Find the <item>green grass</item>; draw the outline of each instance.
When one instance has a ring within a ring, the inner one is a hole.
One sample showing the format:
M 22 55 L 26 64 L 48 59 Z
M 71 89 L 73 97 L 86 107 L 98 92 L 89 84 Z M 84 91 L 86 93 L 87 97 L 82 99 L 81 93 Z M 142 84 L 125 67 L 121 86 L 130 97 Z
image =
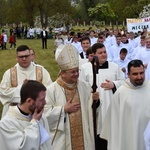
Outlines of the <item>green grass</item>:
M 53 81 L 56 79 L 59 71 L 59 69 L 54 59 L 54 39 L 50 39 L 47 41 L 48 49 L 42 49 L 42 44 L 41 39 L 18 39 L 16 43 L 18 45 L 16 46 L 24 45 L 28 45 L 29 47 L 34 49 L 36 54 L 35 62 L 39 64 L 44 66 L 48 71 L 50 74 Z M 1 63 L 0 72 L 0 80 L 1 80 L 3 75 L 5 71 L 13 66 L 17 63 L 16 58 L 16 50 L 14 49 L 9 49 L 10 44 L 8 42 L 7 45 L 7 49 L 9 50 L 0 50 L 0 65 Z M 0 113 L 1 115 L 2 107 L 1 102 L 0 104 Z

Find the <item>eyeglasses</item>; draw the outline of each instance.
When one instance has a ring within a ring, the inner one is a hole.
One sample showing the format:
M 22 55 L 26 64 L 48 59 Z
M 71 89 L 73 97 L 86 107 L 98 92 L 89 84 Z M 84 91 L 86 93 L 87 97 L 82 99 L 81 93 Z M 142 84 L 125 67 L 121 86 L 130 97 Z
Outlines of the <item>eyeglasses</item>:
M 74 74 L 79 73 L 80 69 L 76 70 L 70 71 L 65 71 L 68 72 L 72 75 L 76 75 Z
M 21 56 L 16 56 L 21 59 L 25 58 L 25 59 L 29 57 L 31 55 L 25 55 Z

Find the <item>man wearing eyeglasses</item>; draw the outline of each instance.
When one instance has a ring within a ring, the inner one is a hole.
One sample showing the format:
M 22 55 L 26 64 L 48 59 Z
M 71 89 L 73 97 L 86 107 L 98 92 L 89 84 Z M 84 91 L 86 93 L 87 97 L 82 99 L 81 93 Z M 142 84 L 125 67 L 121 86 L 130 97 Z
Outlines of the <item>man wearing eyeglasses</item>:
M 0 98 L 2 105 L 3 103 L 3 108 L 2 117 L 5 115 L 8 109 L 9 105 L 15 105 L 20 102 L 20 89 L 23 83 L 27 80 L 36 80 L 43 83 L 46 87 L 52 83 L 51 77 L 50 76 L 48 72 L 44 67 L 31 63 L 31 56 L 29 47 L 26 45 L 22 45 L 18 47 L 16 51 L 17 56 L 16 58 L 18 63 L 13 67 L 9 69 L 4 73 L 0 86 Z
M 50 130 L 52 137 L 52 149 L 57 150 L 95 150 L 94 141 L 93 125 L 92 108 L 93 100 L 98 100 L 100 95 L 96 92 L 91 95 L 91 86 L 87 83 L 78 80 L 79 74 L 79 56 L 76 48 L 70 44 L 66 45 L 61 45 L 57 48 L 55 56 L 56 61 L 60 68 L 60 75 L 55 82 L 50 85 L 48 89 L 46 99 L 47 103 L 44 110 L 49 123 Z

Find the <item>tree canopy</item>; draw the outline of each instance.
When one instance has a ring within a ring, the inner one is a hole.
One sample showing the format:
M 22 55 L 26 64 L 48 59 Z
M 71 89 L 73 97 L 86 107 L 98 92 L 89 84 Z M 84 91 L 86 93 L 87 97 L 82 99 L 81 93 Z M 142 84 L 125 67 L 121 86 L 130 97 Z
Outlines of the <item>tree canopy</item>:
M 41 26 L 48 26 L 49 24 L 49 18 L 60 15 L 62 17 L 56 17 L 60 19 L 60 22 L 64 22 L 62 20 L 66 20 L 64 16 L 69 16 L 68 23 L 70 19 L 71 20 L 79 21 L 80 20 L 84 21 L 86 20 L 95 21 L 93 20 L 102 21 L 100 20 L 111 21 L 117 19 L 120 21 L 122 21 L 130 17 L 134 18 L 138 18 L 143 9 L 143 7 L 149 4 L 149 0 L 96 0 L 43 0 L 0 0 L 0 24 L 12 23 L 16 23 L 17 24 L 21 22 L 22 22 L 26 23 L 33 27 L 36 16 L 40 16 Z

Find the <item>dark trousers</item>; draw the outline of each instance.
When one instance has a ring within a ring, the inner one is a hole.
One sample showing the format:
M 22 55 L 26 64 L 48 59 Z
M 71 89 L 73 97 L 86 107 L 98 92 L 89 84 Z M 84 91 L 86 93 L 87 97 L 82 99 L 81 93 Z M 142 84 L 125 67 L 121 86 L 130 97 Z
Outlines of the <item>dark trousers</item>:
M 46 38 L 42 38 L 42 48 L 45 49 L 43 48 L 47 49 L 47 39 Z
M 99 137 L 99 135 L 97 135 L 97 139 L 96 150 L 107 150 L 107 141 Z
M 11 43 L 10 47 L 11 49 L 13 45 L 15 49 L 16 47 L 16 43 Z
M 6 44 L 8 43 L 4 42 L 3 47 L 3 49 L 7 49 L 6 46 Z
M 4 44 L 2 42 L 1 44 L 1 48 L 3 51 L 4 47 Z

